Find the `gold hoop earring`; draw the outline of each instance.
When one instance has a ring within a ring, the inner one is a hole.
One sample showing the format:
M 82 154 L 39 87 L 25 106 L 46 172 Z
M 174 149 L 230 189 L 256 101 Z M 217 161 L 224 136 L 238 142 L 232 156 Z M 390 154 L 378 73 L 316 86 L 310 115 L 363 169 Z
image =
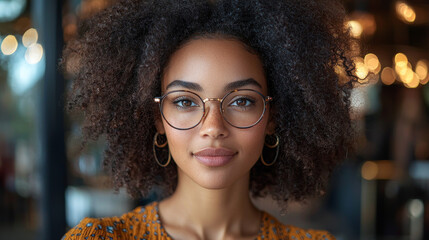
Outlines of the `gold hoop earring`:
M 272 149 L 277 147 L 278 146 L 280 141 L 279 136 L 275 133 L 276 134 L 272 134 L 276 137 L 276 141 L 275 144 L 271 145 L 265 141 L 264 140 L 264 145 L 267 146 L 267 147 Z
M 158 148 L 162 148 L 166 146 L 168 142 L 167 139 L 163 144 L 159 144 L 157 140 L 158 140 L 159 133 L 157 131 L 154 137 L 154 146 L 155 144 Z
M 158 158 L 157 159 L 157 155 L 156 151 L 155 146 L 159 148 L 163 148 L 167 146 L 168 141 L 166 139 L 165 143 L 159 144 L 157 140 L 158 140 L 158 136 L 159 134 L 157 131 L 154 137 L 153 144 L 153 151 L 154 157 L 158 165 L 162 167 L 166 167 L 170 163 L 171 159 L 171 155 L 169 151 L 168 154 L 168 159 L 166 163 L 165 164 L 161 164 Z
M 261 155 L 261 161 L 265 166 L 269 166 L 273 165 L 276 161 L 278 157 L 279 149 L 280 148 L 279 146 L 280 140 L 278 135 L 276 134 L 273 135 L 276 137 L 276 141 L 275 144 L 270 144 L 265 141 L 264 140 L 264 145 L 269 148 L 274 149 L 272 148 L 276 148 L 276 151 L 274 159 L 271 163 L 267 163 L 264 159 L 263 156 L 263 152 Z

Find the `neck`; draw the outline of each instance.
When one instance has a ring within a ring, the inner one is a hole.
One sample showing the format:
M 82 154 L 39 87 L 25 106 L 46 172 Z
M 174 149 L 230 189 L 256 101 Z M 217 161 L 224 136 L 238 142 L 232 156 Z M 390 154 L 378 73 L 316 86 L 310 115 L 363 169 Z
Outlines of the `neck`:
M 221 189 L 207 189 L 200 186 L 179 171 L 179 179 L 177 189 L 173 195 L 160 203 L 161 215 L 165 215 L 163 221 L 186 228 L 192 227 L 191 231 L 198 235 L 200 239 L 222 239 L 229 235 L 239 235 L 256 234 L 259 229 L 260 212 L 255 208 L 250 199 L 249 194 L 249 174 L 237 181 L 231 186 Z M 175 217 L 173 216 L 180 216 L 180 218 Z M 171 220 L 175 220 L 174 224 Z

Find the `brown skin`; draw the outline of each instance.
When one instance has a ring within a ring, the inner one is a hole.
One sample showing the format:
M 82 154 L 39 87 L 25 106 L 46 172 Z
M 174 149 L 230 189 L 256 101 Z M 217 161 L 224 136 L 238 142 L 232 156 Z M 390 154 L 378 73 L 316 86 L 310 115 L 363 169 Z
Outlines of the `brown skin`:
M 238 129 L 228 124 L 221 116 L 218 102 L 211 101 L 206 103 L 207 114 L 199 125 L 192 129 L 186 130 L 177 130 L 168 125 L 164 119 L 156 123 L 158 133 L 166 134 L 170 152 L 178 167 L 178 184 L 175 192 L 169 197 L 160 202 L 160 213 L 163 224 L 169 234 L 175 239 L 253 239 L 257 236 L 260 226 L 261 212 L 250 202 L 249 191 L 250 170 L 258 160 L 261 154 L 266 134 L 273 132 L 273 124 L 269 124 L 269 109 L 258 124 L 248 129 Z M 166 89 L 169 84 L 175 80 L 180 80 L 199 84 L 203 90 L 199 91 L 191 90 L 204 98 L 222 98 L 228 91 L 224 88 L 229 84 L 239 80 L 253 78 L 260 86 L 249 84 L 239 88 L 250 88 L 267 95 L 267 85 L 262 64 L 258 56 L 249 52 L 242 43 L 236 40 L 218 38 L 208 39 L 203 38 L 189 41 L 172 55 L 167 66 L 164 71 L 162 82 L 162 89 L 163 93 L 174 90 L 190 90 L 182 86 L 176 86 Z M 235 153 L 232 161 L 219 167 L 209 167 L 198 162 L 193 153 L 209 147 L 214 148 L 226 148 Z
M 326 190 L 329 177 L 336 166 L 345 158 L 346 154 L 350 156 L 355 142 L 355 131 L 350 120 L 350 92 L 358 79 L 353 75 L 354 69 L 349 34 L 344 29 L 345 12 L 337 1 L 324 0 L 316 1 L 311 0 L 291 1 L 265 0 L 229 1 L 189 0 L 179 1 L 163 0 L 122 0 L 81 23 L 76 38 L 68 42 L 61 63 L 73 75 L 73 83 L 68 95 L 68 107 L 72 112 L 84 117 L 82 124 L 83 144 L 102 138 L 107 142 L 104 154 L 104 165 L 116 189 L 125 188 L 134 198 L 148 197 L 156 187 L 164 197 L 171 195 L 176 189 L 178 177 L 177 165 L 173 162 L 165 168 L 158 166 L 153 151 L 153 138 L 156 132 L 154 123 L 159 116 L 157 104 L 153 102 L 153 97 L 161 95 L 161 75 L 172 54 L 185 42 L 198 37 L 210 37 L 222 35 L 243 42 L 259 56 L 263 64 L 269 93 L 273 98 L 271 113 L 280 140 L 278 160 L 272 167 L 266 167 L 258 160 L 250 172 L 250 192 L 254 198 L 271 196 L 285 210 L 288 201 L 300 201 L 322 195 Z M 335 71 L 340 66 L 346 74 L 341 80 Z M 264 147 L 264 153 L 268 162 L 273 152 Z M 159 158 L 164 163 L 168 157 L 160 150 Z

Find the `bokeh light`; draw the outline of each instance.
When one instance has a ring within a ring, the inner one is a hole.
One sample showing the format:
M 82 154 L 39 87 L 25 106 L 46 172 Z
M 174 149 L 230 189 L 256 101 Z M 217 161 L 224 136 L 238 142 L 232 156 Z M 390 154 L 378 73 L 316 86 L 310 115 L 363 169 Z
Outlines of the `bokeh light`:
M 26 51 L 29 49 L 21 47 L 10 57 L 9 68 L 8 81 L 11 91 L 17 96 L 21 96 L 27 92 L 42 78 L 44 74 L 46 61 L 44 55 L 38 63 L 34 64 L 30 64 L 26 61 L 25 57 Z
M 30 64 L 35 64 L 39 62 L 42 58 L 43 54 L 43 48 L 40 44 L 36 43 L 28 47 L 28 48 L 25 53 L 25 60 Z
M 412 23 L 414 22 L 416 18 L 416 14 L 413 8 L 404 2 L 400 1 L 397 1 L 395 6 L 396 12 L 400 19 L 407 23 Z
M 417 75 L 418 75 L 420 80 L 424 80 L 428 75 L 428 66 L 426 62 L 422 60 L 419 60 L 416 65 L 416 67 L 415 71 Z
M 378 167 L 378 165 L 374 162 L 370 161 L 366 161 L 362 166 L 361 171 L 362 178 L 366 179 L 367 180 L 372 180 L 376 178 L 379 170 Z
M 404 85 L 408 88 L 414 88 L 418 87 L 418 86 L 420 82 L 418 77 L 416 73 L 412 73 L 412 76 L 411 81 L 408 82 L 404 82 Z
M 364 80 L 368 75 L 369 71 L 367 66 L 365 64 L 363 59 L 359 57 L 358 57 L 354 59 L 355 67 L 356 67 L 355 74 L 360 80 Z M 364 81 L 359 81 L 362 82 Z
M 419 85 L 416 86 L 416 78 L 415 80 L 416 75 L 412 68 L 412 66 L 410 62 L 408 62 L 408 59 L 406 55 L 402 53 L 397 53 L 394 58 L 395 71 L 399 77 L 399 80 L 403 82 L 405 86 L 409 88 L 413 88 L 417 87 Z
M 374 72 L 376 75 L 380 70 L 380 63 L 378 58 L 375 54 L 371 53 L 368 53 L 364 58 L 364 62 L 369 71 Z
M 415 74 L 411 68 L 407 66 L 405 74 L 401 75 L 400 78 L 402 81 L 403 82 L 409 84 L 413 81 Z
M 36 29 L 32 28 L 29 28 L 24 34 L 22 38 L 23 45 L 26 47 L 28 47 L 33 44 L 37 42 L 38 38 L 38 33 Z
M 423 215 L 424 213 L 424 203 L 419 199 L 414 199 L 410 201 L 408 205 L 408 209 L 409 215 L 413 217 L 417 217 Z
M 396 65 L 406 66 L 408 62 L 408 59 L 406 55 L 402 53 L 397 53 L 394 58 L 394 61 Z
M 424 85 L 428 83 L 429 81 L 429 76 L 419 82 L 422 83 L 420 84 Z
M 18 42 L 15 36 L 11 35 L 8 35 L 2 42 L 1 46 L 1 50 L 4 55 L 10 55 L 12 54 L 17 50 L 18 46 Z
M 360 38 L 361 35 L 363 31 L 363 27 L 362 26 L 358 21 L 352 20 L 347 22 L 347 27 L 350 28 L 350 34 L 355 38 Z
M 403 76 L 407 73 L 408 69 L 408 67 L 400 64 L 396 64 L 395 66 L 395 70 L 398 75 L 402 77 Z
M 362 29 L 362 33 L 358 35 L 372 36 L 372 35 L 376 32 L 377 26 L 375 19 L 375 17 L 373 13 L 361 11 L 357 10 L 358 11 L 354 11 L 349 14 L 348 15 L 348 20 L 351 21 L 355 21 L 360 25 Z
M 393 69 L 389 67 L 384 67 L 381 73 L 381 79 L 382 83 L 386 85 L 390 85 L 394 83 L 396 79 L 396 75 L 394 70 Z

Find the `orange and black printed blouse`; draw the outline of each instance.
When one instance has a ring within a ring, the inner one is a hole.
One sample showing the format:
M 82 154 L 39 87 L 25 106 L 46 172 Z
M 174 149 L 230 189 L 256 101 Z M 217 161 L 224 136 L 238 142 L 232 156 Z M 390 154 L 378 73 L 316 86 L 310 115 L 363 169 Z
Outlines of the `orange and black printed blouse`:
M 65 234 L 62 239 L 67 240 L 114 240 L 118 239 L 127 240 L 174 240 L 163 227 L 158 214 L 158 202 L 154 202 L 144 207 L 139 207 L 134 210 L 119 217 L 101 218 L 100 219 L 88 218 L 83 219 L 78 225 Z M 304 230 L 300 228 L 288 225 L 284 225 L 267 213 L 263 212 L 263 218 L 257 240 L 263 240 L 267 239 L 272 240 L 332 240 L 336 239 L 332 235 L 325 231 L 309 230 Z

